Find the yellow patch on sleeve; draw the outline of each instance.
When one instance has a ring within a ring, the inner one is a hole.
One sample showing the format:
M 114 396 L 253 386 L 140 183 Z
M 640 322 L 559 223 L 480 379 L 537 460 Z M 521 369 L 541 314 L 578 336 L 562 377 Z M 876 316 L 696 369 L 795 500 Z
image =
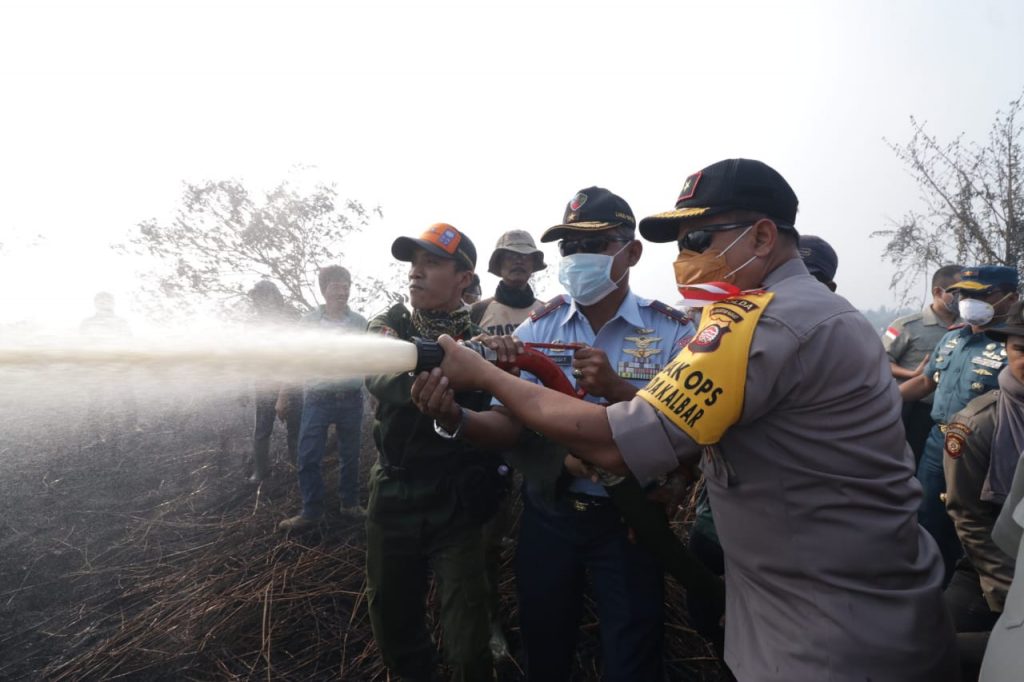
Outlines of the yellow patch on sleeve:
M 768 291 L 743 295 L 717 302 L 706 310 L 697 333 L 687 344 L 637 396 L 649 403 L 700 445 L 711 445 L 719 442 L 726 430 L 738 421 L 741 415 L 744 401 L 747 367 L 751 343 L 759 318 L 774 295 Z

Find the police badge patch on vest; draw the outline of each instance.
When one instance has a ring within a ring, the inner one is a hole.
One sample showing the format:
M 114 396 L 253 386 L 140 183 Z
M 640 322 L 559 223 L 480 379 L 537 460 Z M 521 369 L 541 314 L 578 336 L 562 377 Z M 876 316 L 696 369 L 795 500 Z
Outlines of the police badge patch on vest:
M 954 422 L 946 426 L 945 433 L 945 453 L 952 459 L 958 459 L 963 453 L 963 449 L 965 445 L 967 437 L 971 435 L 972 430 L 964 424 Z

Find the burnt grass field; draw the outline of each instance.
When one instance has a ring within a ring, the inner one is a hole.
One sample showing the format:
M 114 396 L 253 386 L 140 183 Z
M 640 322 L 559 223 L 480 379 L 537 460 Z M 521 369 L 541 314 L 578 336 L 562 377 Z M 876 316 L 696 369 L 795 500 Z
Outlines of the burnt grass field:
M 330 514 L 318 532 L 288 538 L 274 530 L 277 522 L 299 510 L 297 483 L 280 434 L 275 432 L 275 474 L 259 487 L 248 484 L 250 409 L 241 401 L 227 399 L 141 414 L 137 425 L 115 417 L 92 423 L 81 415 L 54 413 L 26 422 L 14 406 L 6 406 L 0 452 L 0 679 L 9 680 L 320 680 L 389 680 L 375 647 L 366 610 L 364 573 L 364 530 L 361 522 Z M 724 680 L 727 676 L 706 643 L 687 626 L 683 594 L 670 578 L 667 584 L 666 666 L 670 680 Z M 499 680 L 522 680 L 511 545 L 505 552 L 501 583 L 503 619 L 515 658 L 498 665 Z M 600 647 L 594 610 L 586 608 L 574 680 L 600 680 Z M 376 454 L 364 428 L 363 479 Z M 336 479 L 336 457 L 328 456 L 325 474 L 330 492 Z

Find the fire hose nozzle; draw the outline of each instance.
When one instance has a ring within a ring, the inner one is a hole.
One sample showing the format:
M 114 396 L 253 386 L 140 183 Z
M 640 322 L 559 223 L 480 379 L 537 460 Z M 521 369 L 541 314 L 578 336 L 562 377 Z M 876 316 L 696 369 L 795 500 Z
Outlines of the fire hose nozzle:
M 531 373 L 545 386 L 565 394 L 582 398 L 585 394 L 584 389 L 577 389 L 567 378 L 560 367 L 546 355 L 536 348 L 540 347 L 566 350 L 581 347 L 576 345 L 558 344 L 527 344 L 525 350 L 517 356 L 514 362 L 498 362 L 497 352 L 478 342 L 470 341 L 460 341 L 459 343 L 479 354 L 486 360 L 503 369 L 517 368 Z M 417 361 L 413 373 L 428 371 L 441 365 L 444 358 L 444 352 L 436 341 L 415 337 L 411 340 L 415 345 L 417 353 Z
M 413 372 L 417 373 L 439 367 L 444 357 L 444 351 L 437 342 L 415 336 L 412 341 L 416 347 L 417 355 L 417 362 Z M 497 352 L 478 342 L 470 341 L 460 341 L 459 343 L 479 354 L 486 360 L 493 363 L 497 362 Z

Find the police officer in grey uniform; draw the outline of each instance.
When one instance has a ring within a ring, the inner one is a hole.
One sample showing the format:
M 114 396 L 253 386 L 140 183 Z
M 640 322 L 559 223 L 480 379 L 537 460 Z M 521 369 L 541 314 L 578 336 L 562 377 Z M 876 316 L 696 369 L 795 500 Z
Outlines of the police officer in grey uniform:
M 697 334 L 660 375 L 632 399 L 606 407 L 577 400 L 515 379 L 443 336 L 445 361 L 426 381 L 428 386 L 485 387 L 526 425 L 567 446 L 576 455 L 612 475 L 630 472 L 641 481 L 701 458 L 725 558 L 727 593 L 725 657 L 739 680 L 797 680 L 933 682 L 958 680 L 953 631 L 941 596 L 942 569 L 934 541 L 914 521 L 920 493 L 899 419 L 901 404 L 876 332 L 853 306 L 813 280 L 798 257 L 795 227 L 797 198 L 782 176 L 761 162 L 731 158 L 689 176 L 673 211 L 640 221 L 640 232 L 651 241 L 681 240 L 676 281 L 723 295 L 705 314 Z M 702 407 L 680 422 L 681 416 L 697 403 Z
M 710 570 L 720 576 L 724 574 L 724 559 L 714 522 L 706 487 L 701 487 L 698 494 L 694 521 L 687 540 L 687 548 Z M 833 292 L 838 288 L 835 279 L 838 267 L 838 257 L 832 246 L 822 238 L 814 235 L 800 234 L 798 252 L 809 274 Z M 716 652 L 721 657 L 724 646 L 724 628 L 720 622 L 720 613 L 715 599 L 703 594 L 690 593 L 686 596 L 689 621 L 697 631 L 711 641 Z
M 1004 266 L 969 266 L 962 270 L 961 281 L 947 288 L 957 293 L 959 312 L 964 324 L 946 333 L 932 351 L 932 355 L 922 374 L 901 384 L 900 389 L 904 402 L 920 400 L 934 392 L 934 398 L 931 416 L 935 424 L 929 434 L 916 472 L 924 493 L 919 512 L 919 521 L 937 541 L 945 566 L 945 583 L 949 582 L 956 563 L 963 552 L 952 521 L 947 514 L 942 496 L 945 492 L 945 478 L 943 468 L 943 435 L 950 418 L 973 398 L 997 388 L 997 376 L 1006 363 L 1006 354 L 1002 343 L 989 338 L 984 330 L 1003 323 L 1010 308 L 1017 300 L 1018 275 L 1016 269 Z
M 923 369 L 922 364 L 945 334 L 958 318 L 957 300 L 948 288 L 960 280 L 961 265 L 947 265 L 938 269 L 932 276 L 932 300 L 919 312 L 898 318 L 888 326 L 882 338 L 890 363 L 892 374 L 899 384 L 919 375 Z M 919 401 L 905 403 L 903 413 L 903 419 L 908 441 L 918 461 L 921 457 L 928 434 L 934 424 L 930 416 L 933 401 L 930 393 Z

